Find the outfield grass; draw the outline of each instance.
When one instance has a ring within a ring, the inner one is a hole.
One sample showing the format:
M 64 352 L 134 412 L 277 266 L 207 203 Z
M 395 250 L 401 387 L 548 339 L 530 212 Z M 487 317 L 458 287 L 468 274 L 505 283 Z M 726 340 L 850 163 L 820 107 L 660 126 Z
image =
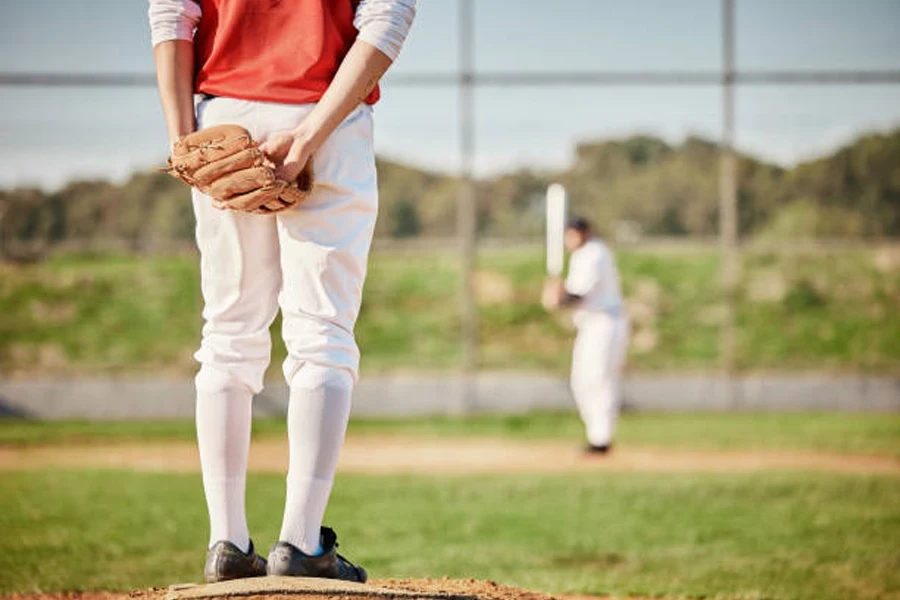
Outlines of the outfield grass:
M 346 554 L 366 565 L 376 577 L 477 577 L 553 592 L 681 597 L 801 599 L 896 598 L 900 583 L 900 511 L 900 478 L 876 477 L 776 473 L 772 474 L 626 474 L 535 476 L 384 477 L 340 476 L 326 520 L 338 527 Z M 0 592 L 94 589 L 130 589 L 198 579 L 202 566 L 207 521 L 199 475 L 175 475 L 104 471 L 0 473 L 0 525 L 5 549 L 0 555 Z M 255 540 L 262 549 L 274 541 L 280 522 L 284 490 L 281 477 L 257 475 L 249 478 L 248 515 Z
M 900 414 L 736 414 L 698 413 L 694 414 L 627 414 L 621 419 L 617 439 L 622 446 L 636 446 L 708 450 L 791 450 L 900 456 Z M 381 434 L 457 437 L 495 437 L 521 439 L 567 439 L 579 444 L 582 437 L 582 425 L 574 413 L 539 413 L 519 416 L 476 416 L 465 418 L 442 417 L 398 420 L 354 419 L 350 425 L 350 435 Z M 178 440 L 194 440 L 193 422 L 189 421 L 84 422 L 80 421 L 48 422 L 0 419 L 0 447 L 45 444 L 76 444 Z M 285 435 L 285 420 L 272 418 L 254 420 L 254 434 L 256 438 Z
M 146 258 L 100 257 L 60 257 L 36 265 L 0 265 L 0 368 L 5 373 L 25 376 L 133 373 L 192 374 L 196 368 L 191 356 L 198 343 L 201 304 L 196 259 L 191 256 Z M 897 373 L 900 368 L 900 265 L 887 250 L 857 250 L 831 254 L 800 255 L 747 254 L 738 305 L 738 361 L 743 370 L 804 370 Z M 440 251 L 422 251 L 415 254 L 373 254 L 358 330 L 365 372 L 453 369 L 459 362 L 458 271 L 455 256 Z M 666 253 L 630 250 L 619 252 L 619 261 L 634 328 L 629 361 L 631 370 L 713 370 L 718 366 L 717 331 L 723 313 L 718 287 L 718 258 L 715 252 Z M 568 367 L 572 332 L 565 319 L 548 317 L 537 301 L 544 273 L 541 249 L 527 250 L 484 250 L 479 259 L 478 286 L 482 366 L 491 369 L 538 370 L 563 374 Z M 285 349 L 278 339 L 280 323 L 276 320 L 272 377 L 277 377 Z

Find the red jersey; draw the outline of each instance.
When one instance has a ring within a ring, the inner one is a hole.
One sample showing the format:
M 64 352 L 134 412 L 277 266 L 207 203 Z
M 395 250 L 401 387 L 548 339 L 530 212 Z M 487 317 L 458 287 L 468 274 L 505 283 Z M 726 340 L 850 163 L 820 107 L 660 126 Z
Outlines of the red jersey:
M 319 101 L 358 34 L 353 22 L 359 0 L 201 0 L 202 15 L 194 39 L 196 71 L 195 90 L 199 93 L 243 99 L 295 104 Z M 377 86 L 365 101 L 371 105 L 380 97 Z

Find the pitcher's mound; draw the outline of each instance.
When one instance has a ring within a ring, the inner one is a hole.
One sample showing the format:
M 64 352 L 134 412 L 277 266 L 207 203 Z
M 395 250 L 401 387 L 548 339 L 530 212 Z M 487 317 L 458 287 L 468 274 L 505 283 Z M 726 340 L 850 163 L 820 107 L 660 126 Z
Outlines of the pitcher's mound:
M 202 585 L 173 585 L 165 594 L 165 600 L 197 600 L 239 597 L 249 600 L 350 600 L 358 598 L 369 598 L 379 600 L 552 600 L 551 596 L 498 584 L 490 581 L 440 579 L 377 580 L 364 584 L 324 579 L 288 577 L 259 577 Z
M 409 579 L 377 580 L 372 583 L 394 590 L 407 590 L 427 594 L 474 597 L 480 600 L 556 600 L 553 596 L 541 593 L 503 585 L 494 582 L 471 579 L 463 580 L 444 579 Z

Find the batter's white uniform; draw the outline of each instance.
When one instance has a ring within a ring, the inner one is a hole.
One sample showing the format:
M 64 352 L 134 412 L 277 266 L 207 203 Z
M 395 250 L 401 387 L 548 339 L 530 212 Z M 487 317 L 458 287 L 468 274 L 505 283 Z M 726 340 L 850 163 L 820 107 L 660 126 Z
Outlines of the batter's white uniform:
M 568 293 L 582 297 L 573 319 L 578 331 L 574 346 L 571 376 L 571 388 L 580 414 L 585 425 L 588 442 L 596 446 L 609 445 L 612 440 L 620 404 L 620 375 L 626 352 L 630 327 L 622 300 L 620 281 L 613 254 L 604 243 L 596 239 L 590 239 L 571 255 L 565 287 Z

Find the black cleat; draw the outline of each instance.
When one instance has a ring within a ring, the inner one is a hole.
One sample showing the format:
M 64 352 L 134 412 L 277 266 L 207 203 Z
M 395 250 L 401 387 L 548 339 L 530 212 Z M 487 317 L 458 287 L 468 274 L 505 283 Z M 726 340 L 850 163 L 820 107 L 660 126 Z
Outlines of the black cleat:
M 331 528 L 321 527 L 321 541 L 324 552 L 317 556 L 309 556 L 288 542 L 280 541 L 273 546 L 268 558 L 267 574 L 272 575 L 312 577 L 326 578 L 365 583 L 367 579 L 367 573 L 363 568 L 353 564 L 336 552 L 337 540 L 335 532 Z
M 584 454 L 591 456 L 601 456 L 606 455 L 610 453 L 612 449 L 612 445 L 598 445 L 588 444 L 584 449 Z
M 252 540 L 246 554 L 232 543 L 224 540 L 216 543 L 208 550 L 204 572 L 205 582 L 212 583 L 235 579 L 262 576 L 266 576 L 266 561 L 255 552 Z

